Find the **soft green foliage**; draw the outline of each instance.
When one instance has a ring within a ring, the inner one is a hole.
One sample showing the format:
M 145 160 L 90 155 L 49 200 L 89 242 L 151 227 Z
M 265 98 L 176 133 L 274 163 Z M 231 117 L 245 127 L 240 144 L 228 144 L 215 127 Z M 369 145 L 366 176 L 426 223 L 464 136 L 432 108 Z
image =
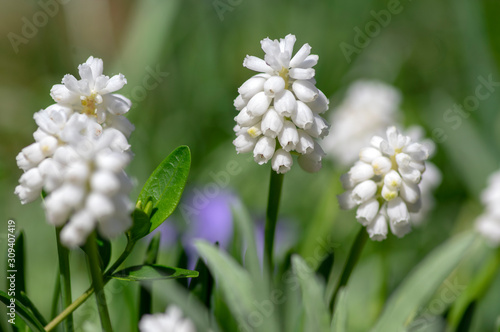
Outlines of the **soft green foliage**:
M 416 315 L 418 310 L 429 301 L 432 295 L 460 261 L 468 249 L 475 238 L 474 234 L 466 233 L 452 238 L 429 254 L 427 258 L 421 262 L 392 294 L 385 307 L 384 311 L 373 329 L 374 332 L 391 331 L 396 331 L 403 330 L 411 321 Z
M 331 325 L 331 332 L 347 332 L 347 303 L 346 303 L 348 288 L 344 287 L 339 290 L 338 297 L 333 318 Z
M 325 287 L 314 274 L 314 271 L 309 268 L 304 260 L 299 256 L 296 255 L 292 257 L 292 267 L 299 280 L 301 288 L 303 301 L 303 305 L 305 312 L 305 324 L 302 330 L 305 331 L 316 331 L 325 332 L 329 331 L 330 315 L 329 316 L 327 305 L 324 298 Z
M 33 312 L 17 299 L 15 300 L 16 312 L 17 316 L 15 320 L 19 324 L 18 326 L 22 328 L 23 325 L 22 322 L 17 319 L 17 317 L 21 318 L 32 330 L 36 332 L 40 331 L 44 331 L 43 325 L 36 317 Z M 0 301 L 4 303 L 7 306 L 11 305 L 11 297 L 4 292 L 0 290 Z

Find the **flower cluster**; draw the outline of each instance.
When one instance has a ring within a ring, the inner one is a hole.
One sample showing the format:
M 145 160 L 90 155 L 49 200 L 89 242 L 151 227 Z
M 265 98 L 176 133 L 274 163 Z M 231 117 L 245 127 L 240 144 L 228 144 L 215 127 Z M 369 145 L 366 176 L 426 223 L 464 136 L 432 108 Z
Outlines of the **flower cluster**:
M 196 329 L 193 323 L 189 319 L 183 318 L 183 314 L 180 308 L 173 305 L 166 309 L 166 312 L 163 314 L 157 314 L 151 315 L 147 314 L 142 317 L 139 323 L 139 328 L 141 332 L 196 332 Z
M 293 164 L 292 153 L 298 153 L 298 164 L 306 171 L 315 172 L 321 168 L 321 162 L 324 152 L 315 139 L 321 139 L 327 135 L 329 130 L 329 124 L 319 115 L 328 109 L 329 102 L 325 95 L 315 86 L 315 71 L 312 67 L 318 62 L 318 56 L 310 54 L 311 47 L 307 44 L 303 45 L 292 58 L 293 48 L 296 40 L 295 36 L 289 34 L 284 39 L 276 40 L 265 39 L 261 41 L 261 46 L 265 53 L 264 60 L 253 56 L 247 56 L 242 65 L 259 73 L 248 80 L 238 89 L 239 94 L 233 104 L 240 113 L 234 118 L 237 123 L 234 129 L 237 137 L 233 142 L 238 153 L 245 153 L 253 151 L 254 160 L 261 165 L 271 160 L 273 170 L 279 173 L 287 173 Z
M 130 110 L 131 102 L 123 96 L 111 93 L 126 85 L 126 79 L 120 74 L 110 78 L 102 74 L 103 64 L 101 59 L 90 57 L 85 63 L 79 66 L 80 81 L 71 75 L 64 76 L 62 85 L 55 85 L 51 91 L 51 95 L 56 103 L 34 114 L 34 119 L 39 128 L 33 134 L 36 142 L 24 148 L 16 157 L 18 165 L 24 172 L 15 191 L 23 204 L 33 201 L 44 191 L 47 195 L 44 204 L 47 219 L 51 224 L 64 227 L 61 233 L 61 240 L 67 247 L 75 247 L 84 243 L 89 233 L 97 227 L 102 236 L 110 238 L 128 229 L 131 224 L 130 211 L 134 207 L 128 196 L 132 185 L 124 170 L 132 158 L 128 138 L 135 127 L 122 115 Z
M 487 209 L 476 221 L 476 228 L 479 233 L 487 239 L 492 246 L 496 247 L 500 247 L 500 171 L 497 171 L 490 176 L 488 186 L 481 195 L 481 200 Z
M 394 123 L 398 114 L 399 107 L 401 99 L 401 95 L 399 91 L 393 87 L 382 82 L 369 80 L 360 80 L 355 82 L 349 87 L 343 100 L 340 104 L 334 108 L 329 119 L 332 124 L 331 134 L 325 139 L 324 143 L 325 151 L 338 162 L 345 166 L 352 164 L 358 157 L 357 153 L 362 148 L 368 144 L 373 135 L 382 135 L 387 127 Z
M 345 174 L 341 178 L 342 184 L 346 192 L 338 196 L 340 207 L 344 209 L 351 209 L 358 206 L 356 217 L 361 224 L 366 227 L 371 239 L 380 241 L 386 238 L 388 231 L 388 223 L 393 234 L 400 238 L 411 231 L 410 212 L 418 212 L 421 206 L 421 191 L 419 185 L 422 175 L 425 170 L 425 162 L 429 154 L 427 148 L 422 144 L 412 141 L 410 137 L 403 135 L 394 127 L 389 127 L 386 132 L 387 139 L 375 135 L 371 140 L 371 146 L 361 149 L 358 162 Z

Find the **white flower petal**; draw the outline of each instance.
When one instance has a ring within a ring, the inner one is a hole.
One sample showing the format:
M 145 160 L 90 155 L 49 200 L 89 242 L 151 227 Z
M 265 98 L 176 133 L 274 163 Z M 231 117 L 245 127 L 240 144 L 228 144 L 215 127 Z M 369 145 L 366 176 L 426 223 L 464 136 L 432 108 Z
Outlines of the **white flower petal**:
M 241 96 L 241 98 L 249 100 L 251 98 L 256 94 L 259 92 L 263 91 L 264 87 L 264 83 L 266 82 L 266 79 L 262 77 L 255 76 L 245 81 L 238 90 L 238 92 Z
M 265 61 L 261 59 L 254 56 L 251 56 L 247 55 L 244 60 L 243 65 L 245 67 L 251 70 L 259 72 L 264 72 L 271 73 L 273 70 Z
M 289 71 L 289 76 L 294 79 L 299 80 L 307 80 L 313 78 L 315 75 L 315 70 L 312 68 L 291 68 Z
M 247 105 L 247 109 L 250 114 L 254 116 L 262 116 L 268 109 L 272 100 L 273 99 L 267 96 L 266 96 L 265 92 L 262 91 L 253 96 L 249 101 Z
M 278 149 L 274 154 L 271 164 L 272 164 L 272 169 L 279 174 L 283 174 L 289 171 L 290 170 L 293 163 L 293 161 L 292 157 L 290 153 L 282 149 Z
M 262 119 L 261 128 L 263 135 L 273 138 L 276 138 L 283 128 L 284 120 L 273 108 L 270 108 L 264 115 Z
M 310 54 L 311 49 L 310 45 L 306 43 L 299 49 L 295 55 L 290 61 L 290 67 L 296 67 L 304 61 Z
M 275 95 L 274 102 L 274 107 L 277 112 L 283 116 L 289 117 L 296 112 L 297 106 L 297 102 L 292 92 L 288 90 L 284 90 L 284 91 Z
M 273 156 L 275 150 L 276 144 L 276 140 L 266 136 L 262 136 L 257 142 L 253 151 L 254 160 L 260 165 L 267 163 Z
M 308 129 L 312 127 L 314 120 L 314 115 L 308 106 L 304 103 L 300 101 L 297 101 L 297 107 L 296 111 L 292 113 L 292 117 L 291 115 L 292 120 L 297 127 L 303 129 Z
M 314 101 L 318 96 L 319 95 L 318 90 L 311 82 L 303 80 L 298 80 L 294 82 L 292 86 L 294 94 L 296 95 L 298 99 L 306 103 L 308 103 Z
M 362 224 L 364 226 L 368 226 L 377 215 L 378 214 L 380 205 L 378 201 L 374 198 L 371 199 L 361 204 L 360 205 L 357 210 L 356 214 L 356 218 L 358 222 Z

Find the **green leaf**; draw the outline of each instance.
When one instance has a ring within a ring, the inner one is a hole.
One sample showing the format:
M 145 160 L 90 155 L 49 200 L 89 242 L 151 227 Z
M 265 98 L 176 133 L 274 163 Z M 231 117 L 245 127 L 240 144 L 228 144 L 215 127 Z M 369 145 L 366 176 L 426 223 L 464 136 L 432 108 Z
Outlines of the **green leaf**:
M 138 201 L 145 205 L 150 201 L 152 202 L 152 211 L 150 216 L 150 224 L 149 233 L 155 229 L 172 214 L 179 202 L 186 183 L 189 172 L 191 161 L 190 149 L 186 146 L 180 146 L 169 155 L 155 170 L 146 182 L 139 195 Z
M 328 254 L 324 260 L 322 261 L 317 270 L 318 275 L 322 276 L 326 282 L 329 280 L 329 277 L 333 268 L 335 259 L 334 258 L 334 254 L 333 252 L 329 254 Z
M 331 332 L 347 332 L 347 287 L 342 287 L 339 291 L 337 298 L 337 302 L 335 306 L 335 310 L 331 326 Z
M 28 308 L 22 304 L 19 300 L 15 299 L 15 311 L 18 316 L 34 331 L 45 331 L 43 326 Z M 7 306 L 11 305 L 11 297 L 4 292 L 0 290 L 0 301 L 4 303 Z M 10 317 L 7 318 L 10 319 Z
M 381 315 L 372 331 L 403 331 L 411 318 L 415 315 L 417 311 L 427 303 L 438 288 L 458 264 L 472 243 L 475 237 L 473 233 L 468 232 L 454 237 L 432 251 L 410 274 L 395 291 L 389 299 Z
M 245 266 L 255 279 L 262 279 L 261 265 L 258 256 L 255 235 L 253 228 L 253 222 L 247 210 L 241 202 L 237 201 L 231 205 L 234 218 L 236 229 L 237 232 L 244 241 L 244 246 L 246 247 L 245 258 Z M 241 248 L 240 251 L 245 248 Z
M 208 268 L 201 257 L 197 262 L 195 270 L 199 272 L 199 278 L 193 279 L 189 285 L 189 289 L 201 302 L 205 304 L 207 308 L 211 308 L 211 304 L 210 300 L 213 288 L 214 281 L 212 276 Z
M 145 314 L 151 313 L 152 301 L 151 289 L 152 285 L 141 285 L 139 293 L 139 311 L 138 320 Z M 156 233 L 151 240 L 148 247 L 146 251 L 145 258 L 143 262 L 145 264 L 156 264 L 159 249 L 161 233 Z
M 249 273 L 242 268 L 235 260 L 226 253 L 220 250 L 214 246 L 204 241 L 197 241 L 195 245 L 199 253 L 207 262 L 208 266 L 216 278 L 221 281 L 219 285 L 226 299 L 227 304 L 233 315 L 240 323 L 246 324 L 246 317 L 254 310 L 252 302 L 256 300 L 254 288 Z
M 16 241 L 14 246 L 16 257 L 16 270 L 18 271 L 16 274 L 16 294 L 20 294 L 20 292 L 26 292 L 25 277 L 25 258 L 24 231 L 22 230 L 16 233 Z
M 42 325 L 47 325 L 48 323 L 38 309 L 23 290 L 20 293 L 20 299 L 23 304 L 24 305 L 29 309 L 30 309 L 33 314 Z
M 303 305 L 306 315 L 304 331 L 330 331 L 330 317 L 325 300 L 324 301 L 325 288 L 321 281 L 316 277 L 314 272 L 299 255 L 294 255 L 292 258 L 292 267 L 299 280 L 302 296 Z
M 487 259 L 485 264 L 476 272 L 474 278 L 469 282 L 467 287 L 453 304 L 447 317 L 449 328 L 459 330 L 459 325 L 468 323 L 468 319 L 473 315 L 476 306 L 475 303 L 482 299 L 494 281 L 500 268 L 500 248 L 497 248 L 493 254 Z M 488 255 L 485 251 L 483 255 Z
M 181 278 L 198 277 L 198 272 L 174 267 L 169 267 L 160 265 L 152 264 L 144 265 L 133 266 L 119 271 L 113 274 L 112 278 L 129 281 L 140 281 L 155 280 L 172 279 Z

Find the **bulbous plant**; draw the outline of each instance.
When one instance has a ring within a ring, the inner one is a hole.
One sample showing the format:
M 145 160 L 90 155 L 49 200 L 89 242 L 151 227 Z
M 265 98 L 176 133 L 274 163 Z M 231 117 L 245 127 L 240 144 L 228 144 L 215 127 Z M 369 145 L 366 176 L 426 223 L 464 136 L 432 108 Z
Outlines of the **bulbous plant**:
M 174 211 L 181 197 L 189 171 L 191 158 L 189 149 L 183 146 L 176 149 L 155 170 L 144 186 L 135 207 L 129 196 L 133 184 L 125 170 L 133 156 L 128 139 L 135 128 L 124 115 L 130 110 L 132 102 L 121 94 L 114 94 L 128 82 L 122 74 L 110 77 L 103 75 L 103 60 L 89 56 L 87 61 L 78 67 L 80 80 L 69 74 L 64 76 L 62 83 L 52 86 L 51 95 L 56 103 L 36 113 L 34 118 L 38 128 L 33 134 L 35 142 L 24 148 L 16 158 L 19 168 L 24 171 L 14 192 L 23 204 L 31 202 L 42 196 L 47 221 L 56 227 L 60 280 L 64 309 L 48 324 L 39 314 L 23 316 L 33 329 L 51 331 L 60 323 L 64 321 L 66 331 L 74 331 L 72 313 L 95 291 L 102 330 L 112 331 L 104 289 L 105 284 L 113 278 L 131 281 L 139 280 L 196 277 L 198 272 L 148 263 L 116 271 L 132 251 L 137 241 L 153 231 Z M 68 248 L 76 250 L 80 247 L 87 253 L 92 283 L 88 290 L 72 302 Z M 108 240 L 125 234 L 129 242 L 120 257 L 109 267 L 111 244 Z M 33 313 L 40 313 L 25 295 L 15 296 L 14 302 Z M 57 291 L 54 300 L 58 299 Z

